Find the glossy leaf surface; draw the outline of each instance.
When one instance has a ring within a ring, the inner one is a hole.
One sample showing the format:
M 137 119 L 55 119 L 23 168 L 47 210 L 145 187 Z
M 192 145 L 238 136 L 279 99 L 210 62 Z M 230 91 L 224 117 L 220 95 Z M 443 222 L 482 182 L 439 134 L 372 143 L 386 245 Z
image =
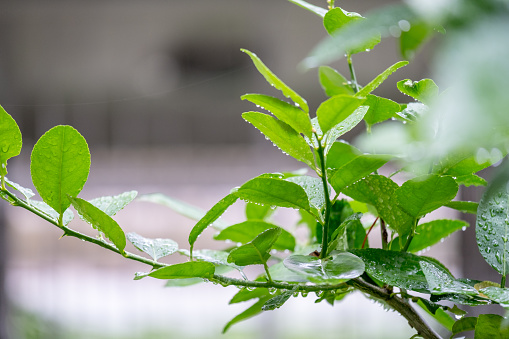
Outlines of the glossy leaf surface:
M 408 65 L 409 61 L 399 61 L 389 67 L 376 77 L 369 83 L 360 90 L 355 96 L 358 97 L 365 97 L 377 88 L 393 73 L 400 68 Z
M 130 191 L 114 196 L 106 196 L 93 199 L 89 201 L 90 203 L 104 212 L 109 216 L 113 216 L 122 209 L 135 199 L 137 195 L 137 191 Z
M 211 263 L 202 261 L 192 261 L 188 262 L 182 263 L 168 266 L 158 269 L 146 274 L 137 274 L 135 280 L 137 280 L 148 276 L 159 279 L 177 279 L 196 278 L 194 277 L 203 278 L 212 278 L 214 274 L 215 270 L 215 266 Z
M 297 291 L 297 287 L 295 287 L 291 290 L 287 290 L 278 295 L 275 296 L 270 299 L 262 306 L 262 310 L 265 311 L 274 310 L 281 307 L 286 301 L 290 299 L 295 291 Z
M 498 303 L 503 307 L 505 308 L 509 308 L 509 289 L 505 288 L 496 287 L 490 286 L 492 287 L 487 287 L 480 290 L 479 292 L 480 292 L 490 299 Z
M 104 212 L 90 203 L 82 199 L 75 197 L 70 197 L 73 206 L 85 221 L 104 234 L 108 239 L 112 241 L 116 248 L 121 252 L 123 252 L 126 245 L 126 237 L 123 231 L 116 221 Z
M 305 163 L 312 168 L 314 168 L 314 159 L 312 151 L 307 143 L 301 135 L 287 124 L 269 115 L 257 112 L 245 112 L 241 116 L 259 130 L 279 148 L 285 153 L 300 161 Z
M 19 192 L 23 195 L 28 203 L 29 205 L 30 203 L 30 198 L 32 198 L 35 194 L 31 189 L 27 188 L 24 187 L 16 183 L 11 181 L 6 177 L 5 176 L 5 180 L 6 184 Z
M 354 95 L 355 93 L 350 83 L 347 79 L 334 69 L 330 67 L 326 66 L 321 66 L 319 69 L 319 77 L 320 83 L 326 94 L 326 95 L 330 97 L 338 95 Z
M 396 116 L 396 113 L 401 111 L 401 106 L 397 103 L 389 99 L 368 94 L 367 99 L 364 104 L 370 107 L 364 117 L 365 122 L 370 126 L 374 125 L 392 118 Z
M 280 235 L 282 230 L 281 228 L 272 228 L 260 233 L 254 240 L 231 251 L 228 257 L 228 262 L 232 262 L 240 266 L 260 264 L 265 264 L 270 256 L 270 250 Z
M 451 339 L 455 335 L 462 332 L 475 330 L 475 328 L 477 324 L 477 318 L 475 317 L 465 317 L 455 322 L 452 328 L 452 334 Z
M 217 240 L 230 240 L 234 242 L 247 243 L 251 241 L 260 233 L 271 228 L 275 228 L 279 226 L 259 220 L 250 220 L 233 225 L 223 230 L 213 238 Z M 281 234 L 274 244 L 273 248 L 279 250 L 294 250 L 296 242 L 294 236 L 282 228 Z
M 207 227 L 213 223 L 233 204 L 238 200 L 238 198 L 235 192 L 229 194 L 224 198 L 214 205 L 198 222 L 193 228 L 190 233 L 188 240 L 191 247 L 191 252 L 195 242 L 199 236 Z
M 509 181 L 506 173 L 497 177 L 487 189 L 481 198 L 477 212 L 476 225 L 476 237 L 479 250 L 481 254 L 490 265 L 501 274 L 505 276 L 509 273 L 509 248 L 508 244 L 509 236 L 509 222 L 508 218 L 509 212 L 509 188 L 507 184 Z
M 310 137 L 312 133 L 312 128 L 310 119 L 308 114 L 299 108 L 277 98 L 260 94 L 246 94 L 241 97 L 241 99 L 249 101 L 272 113 L 277 118 L 292 127 L 296 131 Z
M 476 295 L 478 294 L 477 290 L 473 287 L 459 281 L 453 278 L 449 273 L 444 271 L 440 268 L 428 262 L 424 261 L 420 261 L 419 263 L 427 281 L 429 289 L 432 294 L 448 294 L 452 293 L 457 294 Z
M 286 181 L 291 182 L 297 184 L 303 188 L 308 198 L 310 205 L 318 210 L 322 210 L 325 205 L 325 197 L 323 185 L 321 179 L 315 177 L 305 176 L 296 176 L 285 179 Z
M 327 100 L 320 105 L 317 110 L 317 116 L 320 127 L 323 133 L 325 133 L 346 119 L 353 114 L 355 110 L 361 106 L 365 99 L 360 99 L 352 96 L 344 95 L 338 95 Z
M 451 201 L 444 205 L 444 206 L 466 213 L 477 214 L 478 204 L 477 202 L 465 201 Z
M 509 338 L 509 328 L 505 324 L 505 320 L 502 316 L 495 314 L 480 314 L 478 318 L 477 323 L 475 329 L 475 339 L 500 339 Z
M 15 120 L 0 106 L 0 175 L 5 176 L 7 173 L 6 166 L 7 160 L 20 154 L 22 146 L 22 136 L 19 128 Z
M 69 207 L 71 203 L 68 196 L 77 196 L 82 189 L 87 180 L 90 168 L 90 155 L 87 143 L 78 131 L 70 126 L 56 126 L 48 131 L 37 141 L 32 152 L 31 159 L 31 174 L 33 183 L 42 199 L 50 206 L 61 215 Z
M 456 196 L 458 189 L 458 184 L 450 177 L 446 176 L 430 175 L 432 176 L 419 177 L 405 182 L 396 192 L 398 202 L 402 209 L 415 218 L 422 216 L 442 206 L 450 201 Z
M 306 112 L 309 112 L 309 108 L 307 102 L 302 97 L 289 87 L 274 74 L 260 59 L 257 55 L 245 49 L 241 49 L 241 51 L 249 55 L 253 62 L 255 66 L 263 77 L 267 80 L 267 82 L 277 89 L 281 91 L 285 97 L 292 99 L 296 104 Z
M 60 222 L 59 221 L 60 214 L 57 212 L 47 204 L 44 202 L 36 200 L 30 200 L 30 205 L 47 215 L 56 223 Z M 74 214 L 69 207 L 64 213 L 62 217 L 62 224 L 65 226 L 69 224 L 74 218 Z
M 272 214 L 274 213 L 275 209 L 271 208 L 271 206 L 269 205 L 261 205 L 253 203 L 246 203 L 246 207 L 245 211 L 246 217 L 249 220 L 255 219 L 256 220 L 264 220 L 269 219 Z
M 358 125 L 362 120 L 369 108 L 368 106 L 361 106 L 346 118 L 336 125 L 329 130 L 326 136 L 325 144 L 324 146 L 326 154 L 333 143 L 340 137 Z
M 127 238 L 136 248 L 145 253 L 146 253 L 156 261 L 160 258 L 170 255 L 174 253 L 178 250 L 178 244 L 174 241 L 170 239 L 159 239 L 161 238 L 152 239 L 146 238 L 139 235 L 136 233 L 132 232 L 127 234 Z
M 397 83 L 397 87 L 402 93 L 422 102 L 427 105 L 431 104 L 434 99 L 438 96 L 438 87 L 433 80 L 429 79 L 423 79 L 419 81 L 413 81 L 409 79 L 405 79 L 407 80 L 402 80 Z
M 315 283 L 329 283 L 334 284 L 343 282 L 357 277 L 364 273 L 364 264 L 362 260 L 356 256 L 350 253 L 340 253 L 329 258 L 323 259 L 314 256 L 294 255 L 286 258 L 283 263 L 289 269 L 307 277 L 308 280 Z

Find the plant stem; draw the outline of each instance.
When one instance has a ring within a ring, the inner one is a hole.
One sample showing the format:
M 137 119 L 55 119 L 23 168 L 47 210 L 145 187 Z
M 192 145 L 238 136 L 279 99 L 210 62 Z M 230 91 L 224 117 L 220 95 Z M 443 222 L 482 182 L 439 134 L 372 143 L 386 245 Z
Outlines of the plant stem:
M 329 10 L 333 9 L 334 8 L 334 4 L 335 0 L 327 0 L 329 6 Z
M 356 93 L 360 90 L 359 89 L 357 81 L 353 64 L 352 59 L 350 54 L 347 54 L 347 59 L 350 72 L 351 76 L 352 87 L 355 93 Z
M 269 272 L 269 269 L 266 262 L 264 261 L 263 263 L 264 267 L 267 277 L 269 283 L 272 283 L 273 282 Z
M 388 248 L 388 234 L 385 222 L 381 217 L 380 219 L 381 236 L 382 244 L 382 249 L 384 249 L 384 250 Z
M 321 176 L 320 174 L 322 180 L 326 204 L 325 209 L 325 214 L 323 226 L 322 239 L 322 248 L 320 258 L 323 258 L 327 256 L 328 246 L 328 236 L 330 217 L 331 207 L 331 203 L 329 193 L 325 160 L 324 147 L 323 149 L 321 137 L 316 134 L 315 135 L 318 141 L 318 147 L 317 151 L 319 155 L 321 168 Z
M 501 288 L 505 288 L 506 284 L 506 275 L 502 275 L 501 284 Z
M 418 223 L 420 219 L 418 218 L 416 218 L 410 234 L 409 235 L 405 244 L 402 250 L 400 251 L 405 252 L 408 250 L 408 249 L 412 240 L 415 235 L 416 228 Z
M 372 297 L 383 301 L 404 317 L 406 318 L 410 326 L 416 330 L 418 334 L 427 339 L 440 339 L 440 336 L 430 327 L 428 325 L 406 300 L 391 293 L 389 293 L 384 289 L 377 286 L 371 285 L 359 278 L 354 278 L 346 283 L 350 285 Z

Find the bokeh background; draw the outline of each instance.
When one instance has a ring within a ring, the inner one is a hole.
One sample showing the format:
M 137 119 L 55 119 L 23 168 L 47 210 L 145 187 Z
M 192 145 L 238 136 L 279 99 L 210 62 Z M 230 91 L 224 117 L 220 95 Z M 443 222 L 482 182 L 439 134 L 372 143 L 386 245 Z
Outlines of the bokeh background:
M 240 117 L 241 113 L 255 108 L 239 99 L 244 93 L 264 93 L 277 96 L 277 92 L 266 83 L 240 48 L 252 50 L 284 81 L 308 100 L 312 112 L 326 98 L 320 87 L 316 70 L 298 72 L 297 65 L 326 34 L 320 18 L 284 0 L 239 1 L 235 0 L 136 0 L 70 1 L 0 0 L 0 103 L 19 123 L 24 139 L 22 155 L 9 161 L 9 179 L 32 188 L 29 172 L 29 159 L 32 146 L 45 131 L 57 124 L 69 124 L 79 130 L 88 141 L 92 155 L 92 166 L 89 181 L 80 196 L 90 198 L 135 190 L 142 194 L 160 192 L 207 209 L 236 186 L 261 173 L 297 169 L 303 166 L 282 154 Z M 164 282 L 153 279 L 133 281 L 134 272 L 148 269 L 141 264 L 128 262 L 119 256 L 75 239 L 60 239 L 60 231 L 23 211 L 1 204 L 0 208 L 1 250 L 1 279 L 7 299 L 2 300 L 2 338 L 218 338 L 225 323 L 248 306 L 226 304 L 237 289 L 210 285 L 164 288 Z M 404 320 L 394 313 L 385 311 L 358 293 L 335 305 L 315 304 L 313 296 L 292 300 L 279 310 L 269 312 L 233 327 L 223 338 L 366 338 L 409 338 L 412 333 Z M 116 217 L 126 232 L 134 231 L 147 237 L 172 238 L 186 249 L 188 232 L 194 223 L 164 207 L 141 202 L 134 202 Z M 391 64 L 401 60 L 396 40 L 388 38 L 371 52 L 355 55 L 353 59 L 359 82 L 365 84 Z M 407 78 L 417 80 L 431 76 L 433 50 L 440 42 L 439 37 L 427 44 L 412 63 L 387 80 L 375 93 L 400 102 L 409 101 L 396 90 L 395 81 Z M 478 250 L 463 242 L 460 235 L 448 239 L 432 252 L 447 264 L 460 277 L 474 261 L 468 257 Z M 362 13 L 390 2 L 377 0 L 343 0 L 338 6 Z M 229 222 L 241 221 L 244 207 L 239 202 L 223 218 Z M 298 219 L 289 211 L 281 211 L 275 217 L 282 226 L 291 226 Z M 349 70 L 344 60 L 331 65 L 347 75 Z M 476 269 L 478 279 L 489 279 L 479 263 Z M 325 8 L 326 0 L 309 1 Z M 166 262 L 185 260 L 176 254 Z M 205 236 L 198 245 L 209 246 Z M 77 223 L 77 227 L 86 231 L 88 226 Z M 472 190 L 469 201 L 479 193 Z

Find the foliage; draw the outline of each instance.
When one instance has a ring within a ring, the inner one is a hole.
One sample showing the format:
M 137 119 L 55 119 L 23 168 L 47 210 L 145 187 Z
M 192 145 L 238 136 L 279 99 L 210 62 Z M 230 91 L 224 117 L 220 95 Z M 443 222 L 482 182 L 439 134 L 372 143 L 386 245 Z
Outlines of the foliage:
M 309 167 L 313 175 L 298 173 L 268 173 L 257 176 L 236 188 L 206 212 L 161 194 L 145 196 L 138 199 L 163 204 L 197 221 L 189 235 L 189 251 L 170 239 L 148 239 L 135 233 L 126 234 L 112 217 L 135 198 L 136 191 L 86 201 L 78 197 L 86 182 L 90 166 L 90 153 L 85 139 L 71 126 L 56 126 L 41 137 L 34 147 L 31 159 L 32 181 L 43 201 L 32 200 L 33 192 L 7 179 L 7 161 L 20 153 L 22 143 L 19 128 L 10 115 L 0 107 L 0 155 L 1 197 L 12 205 L 22 207 L 61 229 L 65 235 L 79 238 L 151 267 L 152 271 L 136 274 L 135 279 L 149 277 L 174 281 L 175 286 L 204 281 L 241 287 L 230 303 L 255 300 L 251 306 L 228 323 L 224 329 L 262 312 L 282 307 L 290 298 L 311 292 L 331 304 L 338 302 L 348 293 L 357 290 L 399 312 L 423 338 L 439 338 L 435 330 L 414 310 L 421 307 L 454 335 L 469 330 L 475 331 L 475 338 L 507 337 L 508 327 L 501 316 L 493 314 L 461 318 L 466 313 L 455 306 L 498 304 L 509 308 L 509 293 L 505 287 L 509 264 L 509 209 L 509 178 L 506 166 L 490 183 L 475 173 L 500 161 L 506 154 L 509 141 L 506 86 L 509 76 L 508 49 L 500 32 L 508 32 L 509 5 L 503 0 L 446 2 L 438 9 L 417 1 L 384 7 L 364 16 L 334 6 L 333 0 L 324 8 L 299 0 L 289 0 L 320 17 L 330 36 L 320 43 L 302 63 L 303 67 L 318 67 L 319 79 L 327 99 L 312 113 L 305 99 L 287 85 L 253 52 L 244 50 L 261 74 L 281 95 L 283 99 L 262 94 L 247 94 L 242 97 L 265 112 L 246 112 L 242 116 L 284 152 Z M 395 87 L 416 101 L 401 103 L 372 94 L 391 74 L 410 62 L 399 60 L 363 87 L 356 81 L 352 57 L 373 48 L 389 35 L 399 38 L 401 55 L 409 60 L 435 32 L 444 33 L 448 29 L 438 60 L 441 84 L 450 89 L 441 90 L 432 79 L 398 81 Z M 457 279 L 436 259 L 419 255 L 420 251 L 469 226 L 465 221 L 444 219 L 421 222 L 422 218 L 442 206 L 477 215 L 476 230 L 479 249 L 486 261 L 501 274 L 501 283 Z M 296 209 L 302 218 L 301 226 L 308 229 L 308 238 L 297 238 L 286 225 L 276 225 L 269 218 L 276 207 Z M 214 240 L 238 242 L 236 246 L 219 251 L 194 249 L 199 237 L 210 225 L 218 230 Z M 227 226 L 218 219 L 228 208 L 240 200 L 246 201 L 246 221 Z M 460 187 L 489 185 L 480 202 L 454 201 Z M 67 226 L 74 216 L 71 207 L 99 233 L 96 237 L 85 235 Z M 339 138 L 364 121 L 367 131 L 358 140 L 359 149 Z M 345 57 L 350 70 L 350 80 L 325 64 Z M 466 36 L 472 34 L 481 42 L 490 62 L 477 57 L 478 45 L 465 42 Z M 370 248 L 367 238 L 375 226 L 380 228 L 381 248 Z M 177 252 L 190 259 L 170 266 L 157 260 Z M 260 264 L 265 272 L 257 277 L 247 277 L 243 268 Z M 126 251 L 127 240 L 149 258 Z M 401 185 L 392 179 L 394 173 L 404 173 Z M 382 166 L 395 169 L 392 175 L 383 175 Z M 449 68 L 461 71 L 460 83 Z M 442 301 L 451 301 L 454 307 L 444 305 Z M 479 40 L 488 32 L 487 42 Z M 240 275 L 225 274 L 232 270 Z

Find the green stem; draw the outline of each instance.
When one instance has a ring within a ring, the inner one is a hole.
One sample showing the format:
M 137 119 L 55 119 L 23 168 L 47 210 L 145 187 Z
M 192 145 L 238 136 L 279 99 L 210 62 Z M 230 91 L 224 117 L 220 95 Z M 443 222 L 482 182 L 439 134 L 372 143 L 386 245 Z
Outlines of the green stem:
M 329 10 L 333 9 L 334 8 L 334 4 L 335 0 L 327 0 L 329 6 Z
M 381 217 L 380 220 L 381 235 L 382 245 L 382 249 L 386 250 L 388 247 L 388 234 L 385 222 Z
M 356 93 L 360 90 L 359 89 L 358 85 L 354 68 L 351 56 L 350 54 L 347 54 L 347 59 L 350 72 L 351 76 L 352 87 L 355 93 Z
M 269 283 L 272 283 L 273 282 L 271 276 L 269 272 L 269 269 L 267 263 L 264 261 L 263 263 L 264 267 L 267 277 Z
M 405 244 L 402 250 L 404 252 L 406 252 L 408 249 L 412 240 L 415 235 L 416 228 L 418 223 L 420 219 L 418 218 L 416 218 L 410 234 L 409 235 Z
M 505 288 L 506 284 L 506 275 L 502 275 L 501 284 L 501 288 Z
M 331 205 L 328 186 L 325 159 L 324 149 L 322 145 L 321 138 L 316 134 L 318 142 L 318 148 L 317 150 L 320 158 L 321 172 L 321 176 L 320 174 L 322 180 L 326 204 L 325 209 L 325 213 L 323 226 L 322 239 L 322 248 L 320 258 L 323 258 L 327 256 L 328 248 L 328 237 L 330 217 Z

